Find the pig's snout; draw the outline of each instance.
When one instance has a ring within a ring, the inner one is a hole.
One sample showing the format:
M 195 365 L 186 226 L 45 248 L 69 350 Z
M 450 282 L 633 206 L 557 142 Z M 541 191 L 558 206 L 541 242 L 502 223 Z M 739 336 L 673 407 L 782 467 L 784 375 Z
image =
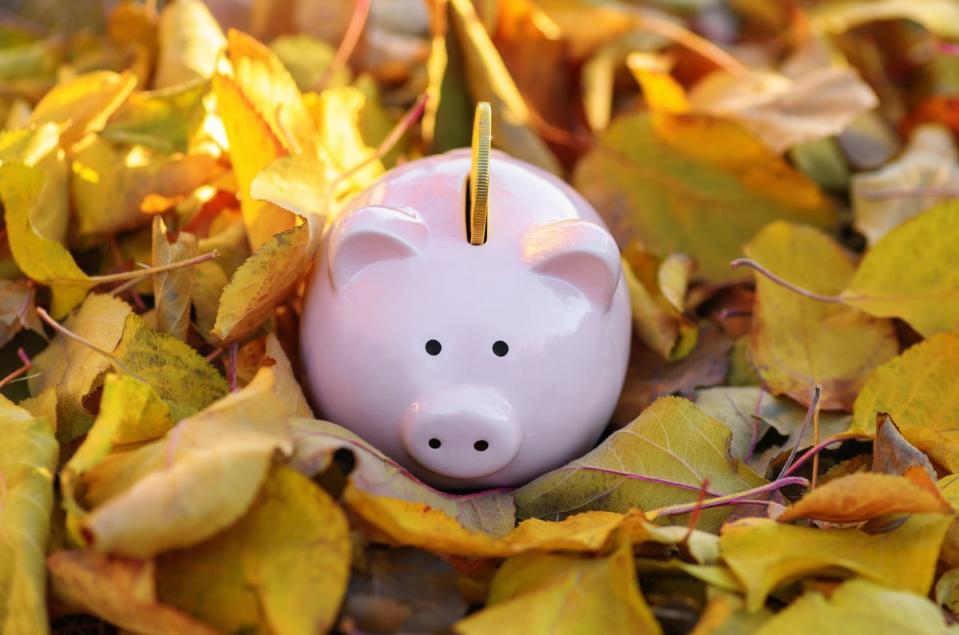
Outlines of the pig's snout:
M 474 479 L 490 475 L 507 466 L 517 455 L 521 442 L 521 432 L 510 405 L 498 392 L 487 388 L 468 386 L 425 397 L 411 404 L 402 424 L 402 440 L 407 451 L 414 460 L 425 468 L 437 474 L 453 478 Z

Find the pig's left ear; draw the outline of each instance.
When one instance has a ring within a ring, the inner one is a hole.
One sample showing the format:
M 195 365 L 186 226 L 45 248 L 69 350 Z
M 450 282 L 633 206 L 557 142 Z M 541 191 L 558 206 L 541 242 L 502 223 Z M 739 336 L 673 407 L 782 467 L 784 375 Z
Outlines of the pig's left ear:
M 422 218 L 414 210 L 375 205 L 360 208 L 349 212 L 332 227 L 328 245 L 329 270 L 334 288 L 342 288 L 360 271 L 376 262 L 413 257 L 420 254 L 426 243 L 428 230 Z
M 615 242 L 606 230 L 594 223 L 580 220 L 564 220 L 537 226 L 527 232 L 522 240 L 523 259 L 535 272 L 562 280 L 572 285 L 598 306 L 605 310 L 609 308 L 621 274 L 621 263 L 619 251 Z

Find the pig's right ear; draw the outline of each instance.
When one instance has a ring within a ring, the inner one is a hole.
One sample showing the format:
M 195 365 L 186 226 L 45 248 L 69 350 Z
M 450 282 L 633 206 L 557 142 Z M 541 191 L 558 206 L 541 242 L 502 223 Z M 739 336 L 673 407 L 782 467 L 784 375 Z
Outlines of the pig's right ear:
M 367 206 L 351 211 L 333 226 L 328 244 L 328 259 L 331 281 L 335 289 L 344 288 L 356 274 L 366 267 L 379 261 L 407 258 L 419 255 L 426 244 L 428 230 L 422 218 L 414 210 L 383 206 Z

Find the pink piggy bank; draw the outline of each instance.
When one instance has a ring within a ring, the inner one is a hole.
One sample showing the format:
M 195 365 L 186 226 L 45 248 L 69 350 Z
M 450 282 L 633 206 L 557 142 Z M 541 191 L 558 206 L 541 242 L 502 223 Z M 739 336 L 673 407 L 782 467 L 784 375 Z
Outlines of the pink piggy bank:
M 630 307 L 618 248 L 596 212 L 569 186 L 542 170 L 496 152 L 491 159 L 487 242 L 477 247 L 468 242 L 464 204 L 471 162 L 468 150 L 413 161 L 389 173 L 349 204 L 329 229 L 310 282 L 301 327 L 302 356 L 313 400 L 325 417 L 352 430 L 426 482 L 446 490 L 519 485 L 582 454 L 594 445 L 610 417 L 625 379 L 631 333 Z

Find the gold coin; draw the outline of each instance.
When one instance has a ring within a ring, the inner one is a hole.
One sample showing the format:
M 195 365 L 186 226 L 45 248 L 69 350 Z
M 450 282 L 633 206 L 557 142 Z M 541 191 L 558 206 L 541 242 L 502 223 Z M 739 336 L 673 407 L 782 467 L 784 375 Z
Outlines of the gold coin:
M 472 245 L 481 245 L 486 242 L 488 217 L 490 168 L 491 138 L 492 127 L 491 116 L 491 108 L 489 102 L 479 102 L 476 107 L 472 138 L 471 155 L 472 155 L 470 176 L 469 241 Z

